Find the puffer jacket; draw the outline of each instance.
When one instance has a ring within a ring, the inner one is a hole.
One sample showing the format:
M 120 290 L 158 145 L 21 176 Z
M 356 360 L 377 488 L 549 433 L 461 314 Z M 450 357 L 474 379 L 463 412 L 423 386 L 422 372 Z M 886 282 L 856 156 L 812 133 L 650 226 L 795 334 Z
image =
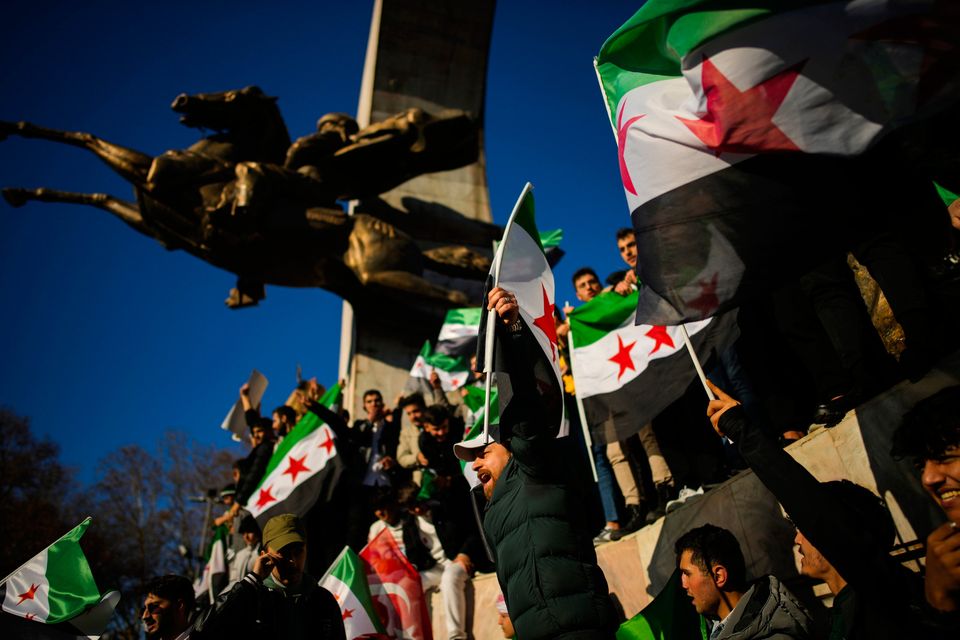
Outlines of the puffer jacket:
M 523 343 L 530 335 L 510 335 L 502 346 L 512 364 L 509 369 L 512 397 L 502 413 L 500 426 L 503 437 L 513 454 L 498 480 L 485 512 L 484 531 L 494 552 L 498 578 L 518 637 L 527 640 L 613 639 L 618 625 L 605 578 L 596 561 L 583 487 L 590 487 L 589 482 L 577 475 L 575 443 L 572 438 L 556 439 L 560 419 L 558 411 L 546 408 L 543 395 L 537 392 L 529 363 L 542 356 L 539 346 Z
M 742 597 L 725 622 L 722 630 L 713 640 L 757 640 L 764 639 L 781 640 L 810 638 L 812 622 L 810 616 L 796 598 L 775 576 L 769 575 L 757 580 Z

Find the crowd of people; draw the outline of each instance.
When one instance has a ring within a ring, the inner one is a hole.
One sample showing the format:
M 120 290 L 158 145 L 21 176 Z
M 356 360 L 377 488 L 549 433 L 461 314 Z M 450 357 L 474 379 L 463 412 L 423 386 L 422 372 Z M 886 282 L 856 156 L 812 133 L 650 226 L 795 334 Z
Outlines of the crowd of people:
M 907 350 L 898 364 L 879 341 L 863 303 L 828 306 L 824 298 L 860 296 L 851 271 L 844 263 L 740 310 L 741 339 L 705 365 L 716 400 L 708 400 L 692 371 L 688 391 L 628 439 L 611 439 L 604 424 L 587 424 L 588 444 L 575 427 L 568 438 L 557 438 L 562 405 L 576 422 L 575 392 L 565 340 L 570 327 L 560 314 L 555 317 L 565 384 L 553 394 L 536 385 L 533 369 L 540 348 L 523 328 L 514 294 L 498 288 L 491 291 L 486 304 L 500 316 L 497 331 L 510 376 L 512 398 L 488 433 L 464 440 L 477 415 L 444 391 L 436 373 L 430 379 L 430 392 L 401 395 L 388 408 L 380 391 L 371 388 L 362 394 L 363 417 L 352 422 L 344 408 L 318 403 L 324 389 L 314 380 L 302 382 L 268 419 L 251 402 L 247 386 L 239 391 L 250 432 L 251 451 L 233 465 L 233 482 L 219 493 L 225 509 L 213 522 L 228 529 L 228 580 L 212 603 L 184 578 L 165 576 L 146 585 L 143 618 L 146 635 L 159 638 L 280 637 L 344 637 L 340 610 L 317 581 L 345 544 L 357 551 L 386 529 L 420 574 L 425 593 L 440 592 L 448 639 L 468 638 L 466 585 L 477 572 L 496 572 L 503 593 L 497 613 L 505 638 L 613 638 L 621 619 L 596 558 L 595 546 L 625 537 L 749 467 L 774 495 L 795 527 L 802 574 L 826 584 L 834 599 L 825 633 L 831 638 L 949 637 L 960 628 L 960 387 L 950 387 L 917 404 L 903 419 L 891 456 L 913 458 L 922 470 L 921 481 L 948 520 L 927 538 L 925 573 L 910 571 L 891 555 L 896 529 L 884 502 L 868 489 L 846 481 L 820 483 L 783 449 L 815 427 L 833 428 L 849 410 L 901 379 L 919 380 L 935 363 L 930 333 L 943 323 L 921 320 L 923 305 L 908 308 Z M 740 541 L 730 531 L 705 523 L 675 541 L 676 564 L 685 593 L 711 626 L 710 638 L 813 638 L 824 628 L 777 575 L 748 580 Z M 308 411 L 331 427 L 344 468 L 331 500 L 319 502 L 306 515 L 276 515 L 262 529 L 245 509 L 277 446 Z M 637 246 L 633 230 L 621 229 L 614 237 L 626 269 L 602 280 L 590 266 L 576 270 L 571 281 L 576 298 L 585 304 L 600 295 L 630 295 L 636 288 Z M 473 468 L 479 484 L 472 490 L 462 466 Z M 897 292 L 886 292 L 897 317 Z M 951 343 L 937 334 L 939 354 Z M 597 479 L 591 476 L 586 456 L 592 457 Z M 812 352 L 830 355 L 823 362 L 809 356 Z M 772 381 L 790 381 L 770 391 Z

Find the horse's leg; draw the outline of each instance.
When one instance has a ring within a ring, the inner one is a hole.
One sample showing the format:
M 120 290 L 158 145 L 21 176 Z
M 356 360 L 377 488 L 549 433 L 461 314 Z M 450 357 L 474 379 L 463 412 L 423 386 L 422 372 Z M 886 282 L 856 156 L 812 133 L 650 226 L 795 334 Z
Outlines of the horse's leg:
M 144 184 L 152 161 L 152 157 L 135 150 L 130 149 L 111 143 L 85 132 L 69 132 L 43 127 L 27 122 L 12 122 L 0 121 L 0 141 L 13 134 L 21 137 L 47 140 L 87 149 L 94 153 L 112 169 L 127 180 L 136 185 Z
M 465 306 L 469 303 L 468 297 L 462 292 L 435 285 L 420 276 L 404 271 L 382 271 L 380 272 L 363 274 L 359 276 L 362 283 L 366 285 L 377 285 L 408 294 L 414 298 L 424 298 L 449 304 Z
M 2 193 L 3 197 L 12 207 L 20 207 L 31 201 L 82 204 L 92 206 L 112 213 L 136 230 L 146 235 L 154 236 L 145 224 L 138 208 L 134 203 L 124 201 L 102 193 L 89 194 L 61 191 L 43 188 L 33 189 L 11 188 L 3 188 Z

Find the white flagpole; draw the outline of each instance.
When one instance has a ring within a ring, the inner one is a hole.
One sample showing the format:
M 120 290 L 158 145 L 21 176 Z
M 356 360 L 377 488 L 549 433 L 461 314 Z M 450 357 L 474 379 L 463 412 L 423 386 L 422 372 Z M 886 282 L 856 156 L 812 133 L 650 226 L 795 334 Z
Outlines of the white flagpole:
M 589 430 L 581 397 L 576 391 L 576 380 L 574 375 L 575 397 L 584 440 L 587 450 L 587 454 L 594 480 L 598 484 L 598 476 L 592 450 L 592 441 Z M 572 330 L 567 333 L 569 349 L 571 371 L 576 372 L 575 358 L 574 354 L 575 346 Z M 569 318 L 567 318 L 567 323 L 569 328 Z
M 707 383 L 707 379 L 698 359 L 697 355 L 694 349 L 685 325 L 682 324 L 678 326 L 695 369 L 709 400 L 714 400 L 717 398 L 710 389 Z

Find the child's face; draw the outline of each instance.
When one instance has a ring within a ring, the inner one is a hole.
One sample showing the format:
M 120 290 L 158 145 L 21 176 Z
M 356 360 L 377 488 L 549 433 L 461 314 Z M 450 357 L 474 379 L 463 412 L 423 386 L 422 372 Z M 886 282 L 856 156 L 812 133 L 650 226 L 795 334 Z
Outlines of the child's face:
M 442 442 L 445 441 L 449 430 L 449 424 L 448 420 L 444 420 L 442 424 L 439 425 L 435 425 L 431 423 L 426 423 L 424 427 L 426 432 L 432 437 L 438 441 Z

